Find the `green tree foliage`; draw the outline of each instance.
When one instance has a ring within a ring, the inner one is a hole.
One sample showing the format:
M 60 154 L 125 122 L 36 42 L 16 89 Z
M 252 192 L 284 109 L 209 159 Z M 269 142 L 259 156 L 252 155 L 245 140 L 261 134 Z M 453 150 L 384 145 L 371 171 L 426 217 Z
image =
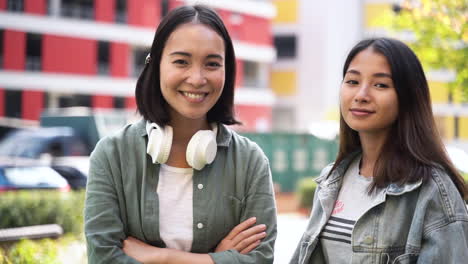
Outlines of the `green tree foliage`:
M 439 70 L 443 69 L 453 71 L 456 75 L 454 81 L 448 84 L 451 89 L 459 89 L 463 95 L 464 101 L 468 101 L 468 0 L 403 0 L 400 5 L 394 7 L 394 12 L 386 19 L 382 20 L 386 25 L 400 32 L 408 32 L 414 36 L 414 40 L 408 43 L 421 60 L 425 69 Z

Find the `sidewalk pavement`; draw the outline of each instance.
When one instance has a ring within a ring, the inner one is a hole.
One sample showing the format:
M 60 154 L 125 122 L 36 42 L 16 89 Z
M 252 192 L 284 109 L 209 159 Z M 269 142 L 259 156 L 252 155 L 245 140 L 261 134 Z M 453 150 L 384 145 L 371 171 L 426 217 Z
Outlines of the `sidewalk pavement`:
M 288 214 L 278 214 L 278 233 L 275 245 L 275 254 L 274 264 L 287 264 L 292 256 L 306 228 L 307 222 L 307 217 L 303 215 L 295 213 Z

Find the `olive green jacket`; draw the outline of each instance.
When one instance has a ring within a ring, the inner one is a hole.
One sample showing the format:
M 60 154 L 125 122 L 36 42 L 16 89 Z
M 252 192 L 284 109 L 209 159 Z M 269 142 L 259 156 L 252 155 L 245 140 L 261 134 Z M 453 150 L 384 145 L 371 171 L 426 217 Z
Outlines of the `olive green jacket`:
M 272 263 L 274 246 L 276 235 L 276 210 L 270 169 L 268 161 L 261 149 L 253 142 L 220 124 L 217 136 L 217 154 L 213 163 L 206 166 L 200 171 L 194 170 L 193 179 L 193 242 L 191 252 L 198 253 L 209 253 L 215 263 Z M 147 134 L 145 127 L 145 119 L 135 124 L 128 125 L 116 135 L 102 139 L 97 145 L 91 156 L 89 176 L 87 185 L 85 207 L 85 233 L 87 241 L 88 259 L 89 263 L 139 263 L 134 259 L 128 256 L 122 251 L 122 241 L 130 235 L 156 247 L 166 247 L 159 234 L 159 208 L 157 190 L 160 165 L 151 163 L 151 157 L 146 154 Z M 247 255 L 243 255 L 234 250 L 213 253 L 217 245 L 237 224 L 253 216 L 257 217 L 257 224 L 267 224 L 266 236 L 258 247 Z

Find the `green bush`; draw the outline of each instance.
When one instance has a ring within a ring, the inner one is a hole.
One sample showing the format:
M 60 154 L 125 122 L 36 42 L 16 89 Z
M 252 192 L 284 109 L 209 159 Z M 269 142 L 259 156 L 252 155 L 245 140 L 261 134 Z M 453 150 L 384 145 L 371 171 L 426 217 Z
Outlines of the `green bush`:
M 46 224 L 59 224 L 63 229 L 65 233 L 71 232 L 75 234 L 80 234 L 83 230 L 83 217 L 84 195 L 84 191 L 64 193 L 53 191 L 21 191 L 17 192 L 8 192 L 0 195 L 0 228 L 8 228 Z
M 23 240 L 14 244 L 6 250 L 1 248 L 0 249 L 0 264 L 53 264 L 66 263 L 71 259 L 75 263 L 86 263 L 86 253 L 84 245 L 84 238 L 73 235 L 68 235 L 56 240 L 49 239 L 35 240 Z M 82 250 L 73 246 L 77 244 L 83 245 Z
M 316 187 L 317 187 L 317 183 L 315 182 L 313 177 L 302 178 L 298 183 L 297 193 L 299 200 L 299 206 L 300 208 L 311 209 L 313 204 L 313 199 Z
M 23 240 L 13 246 L 9 251 L 5 259 L 5 263 L 9 262 L 13 264 L 19 263 L 26 264 L 51 264 L 60 263 L 57 259 L 58 252 L 58 248 L 57 243 L 49 239 L 45 239 L 39 241 Z

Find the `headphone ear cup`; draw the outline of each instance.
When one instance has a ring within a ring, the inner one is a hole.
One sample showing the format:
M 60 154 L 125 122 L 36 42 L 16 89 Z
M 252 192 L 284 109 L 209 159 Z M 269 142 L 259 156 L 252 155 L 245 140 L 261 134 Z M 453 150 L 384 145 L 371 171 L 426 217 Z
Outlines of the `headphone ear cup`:
M 172 131 L 172 127 L 168 126 L 166 126 L 163 130 L 159 127 L 152 128 L 149 134 L 147 149 L 147 153 L 152 157 L 152 163 L 159 163 L 163 164 L 167 162 L 170 153 L 172 142 L 173 135 Z
M 209 130 L 201 130 L 196 133 L 191 139 L 187 147 L 186 158 L 187 162 L 191 167 L 195 169 L 200 170 L 207 164 L 212 163 L 216 155 L 217 149 L 216 139 L 214 133 Z

